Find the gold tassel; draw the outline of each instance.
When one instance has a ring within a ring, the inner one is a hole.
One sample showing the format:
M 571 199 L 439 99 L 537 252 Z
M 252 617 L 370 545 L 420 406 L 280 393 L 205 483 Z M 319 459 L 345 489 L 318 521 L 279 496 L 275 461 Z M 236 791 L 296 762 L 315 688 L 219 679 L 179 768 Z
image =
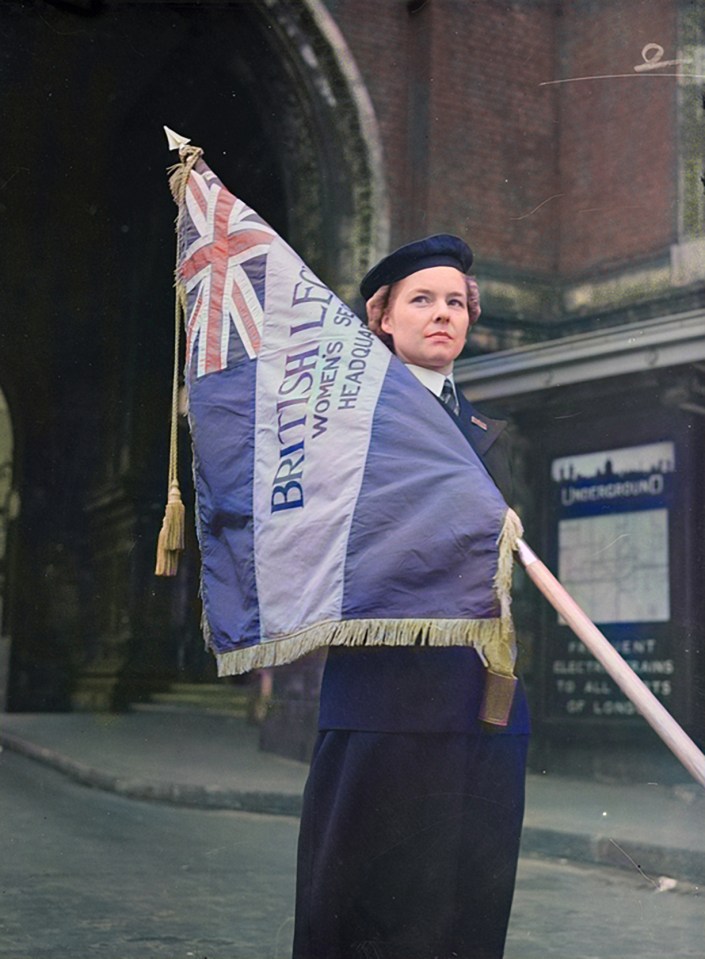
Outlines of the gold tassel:
M 179 554 L 184 548 L 185 510 L 181 497 L 178 482 L 173 482 L 170 487 L 168 500 L 157 545 L 156 575 L 165 576 L 175 576 L 178 569 Z
M 167 551 L 182 551 L 184 547 L 184 524 L 185 509 L 181 497 L 180 489 L 178 483 L 174 482 L 170 488 L 162 529 L 164 536 L 164 546 Z
M 175 481 L 170 487 L 163 525 L 165 536 L 165 548 L 170 551 L 182 551 L 184 547 L 184 527 L 185 509 L 182 501 L 179 484 Z

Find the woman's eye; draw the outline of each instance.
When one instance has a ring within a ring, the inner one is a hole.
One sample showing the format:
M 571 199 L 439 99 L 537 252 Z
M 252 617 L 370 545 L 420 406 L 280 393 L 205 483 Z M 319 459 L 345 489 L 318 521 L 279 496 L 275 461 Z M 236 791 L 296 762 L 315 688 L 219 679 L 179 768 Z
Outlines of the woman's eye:
M 449 301 L 449 304 L 455 307 L 464 308 L 467 306 L 463 300 L 454 298 Z

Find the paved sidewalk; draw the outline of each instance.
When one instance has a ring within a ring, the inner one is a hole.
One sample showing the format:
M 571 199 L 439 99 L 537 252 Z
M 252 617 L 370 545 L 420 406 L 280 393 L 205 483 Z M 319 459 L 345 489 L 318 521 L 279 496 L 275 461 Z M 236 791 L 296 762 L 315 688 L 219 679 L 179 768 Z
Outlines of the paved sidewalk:
M 171 712 L 138 712 L 122 714 L 0 714 L 0 742 L 5 747 L 52 766 L 88 786 L 109 790 L 127 797 L 207 808 L 220 808 L 295 816 L 299 813 L 307 769 L 304 764 L 258 751 L 258 730 L 237 717 L 175 710 Z M 683 774 L 683 786 L 605 784 L 550 775 L 528 775 L 527 806 L 522 849 L 524 855 L 553 857 L 637 869 L 662 885 L 671 879 L 705 885 L 705 791 Z

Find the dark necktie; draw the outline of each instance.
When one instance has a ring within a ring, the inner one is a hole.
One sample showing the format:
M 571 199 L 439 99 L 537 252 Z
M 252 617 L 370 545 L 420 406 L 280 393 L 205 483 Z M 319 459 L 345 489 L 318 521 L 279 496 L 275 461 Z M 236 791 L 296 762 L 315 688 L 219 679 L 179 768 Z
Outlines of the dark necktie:
M 451 380 L 447 377 L 444 382 L 440 396 L 441 401 L 446 405 L 453 414 L 457 416 L 459 412 L 459 404 Z

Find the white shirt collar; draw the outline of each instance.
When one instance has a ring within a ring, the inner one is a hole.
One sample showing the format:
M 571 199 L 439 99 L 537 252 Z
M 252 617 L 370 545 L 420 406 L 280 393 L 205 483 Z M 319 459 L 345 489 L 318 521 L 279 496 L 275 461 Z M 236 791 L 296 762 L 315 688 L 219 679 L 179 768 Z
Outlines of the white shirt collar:
M 455 386 L 452 372 L 446 375 L 437 371 L 412 364 L 406 364 L 408 370 L 428 389 L 436 396 L 440 397 L 445 379 L 450 379 L 455 391 Z

